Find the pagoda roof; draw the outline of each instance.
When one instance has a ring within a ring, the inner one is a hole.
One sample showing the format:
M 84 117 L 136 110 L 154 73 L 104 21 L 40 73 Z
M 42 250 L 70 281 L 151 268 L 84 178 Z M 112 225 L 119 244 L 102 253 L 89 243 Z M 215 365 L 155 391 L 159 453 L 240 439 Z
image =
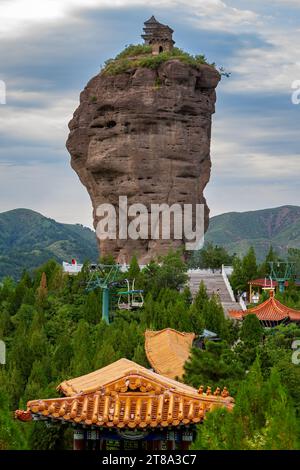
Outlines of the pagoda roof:
M 146 24 L 156 24 L 160 25 L 161 23 L 158 22 L 154 16 L 153 14 L 151 17 L 152 18 L 150 18 L 143 23 Z
M 267 288 L 278 287 L 278 283 L 276 280 L 272 280 L 268 278 L 260 278 L 258 279 L 250 280 L 248 283 L 248 284 L 253 286 Z M 300 286 L 300 281 L 296 279 L 295 284 L 295 285 Z M 285 281 L 284 283 L 285 287 L 288 287 L 289 285 L 289 281 Z
M 174 32 L 172 28 L 171 28 L 167 25 L 163 24 L 156 20 L 156 19 L 153 14 L 150 19 L 144 22 L 145 28 L 146 30 L 155 28 L 156 29 L 166 29 L 170 31 L 172 33 Z
M 68 396 L 75 395 L 81 393 L 88 393 L 97 391 L 104 387 L 107 387 L 116 381 L 121 381 L 125 377 L 138 375 L 150 380 L 160 383 L 164 387 L 172 387 L 182 393 L 194 393 L 195 389 L 189 386 L 184 384 L 160 375 L 136 363 L 125 358 L 123 358 L 111 364 L 93 372 L 70 380 L 64 381 L 58 385 L 57 390 Z
M 218 388 L 213 395 L 209 386 L 205 394 L 202 386 L 198 391 L 194 388 L 159 375 L 127 359 L 120 360 L 93 373 L 68 381 L 68 389 L 64 381 L 59 387 L 67 396 L 59 398 L 33 400 L 28 402 L 26 410 L 17 410 L 15 414 L 16 418 L 22 421 L 28 421 L 32 419 L 53 420 L 88 426 L 115 428 L 138 428 L 185 425 L 202 421 L 206 412 L 216 407 L 226 407 L 230 410 L 233 406 L 233 401 L 225 387 L 222 392 Z M 84 393 L 77 390 L 89 390 Z
M 145 351 L 149 362 L 156 372 L 166 377 L 173 379 L 182 377 L 184 373 L 184 365 L 189 357 L 191 348 L 196 335 L 193 333 L 189 333 L 179 332 L 171 328 L 167 328 L 159 331 L 146 330 L 145 335 Z
M 284 305 L 276 299 L 272 294 L 266 301 L 261 304 L 249 309 L 245 311 L 235 311 L 233 310 L 229 311 L 229 316 L 234 319 L 243 319 L 246 315 L 251 314 L 255 314 L 260 321 L 264 322 L 268 321 L 273 322 L 279 322 L 288 319 L 292 321 L 300 321 L 300 310 L 293 309 L 288 307 Z

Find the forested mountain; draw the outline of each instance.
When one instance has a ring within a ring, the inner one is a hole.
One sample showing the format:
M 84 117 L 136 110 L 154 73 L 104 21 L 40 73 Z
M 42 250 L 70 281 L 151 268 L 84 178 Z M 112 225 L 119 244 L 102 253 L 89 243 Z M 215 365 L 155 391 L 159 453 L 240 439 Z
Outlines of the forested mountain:
M 18 279 L 24 269 L 30 270 L 37 267 L 46 261 L 51 258 L 60 263 L 75 258 L 82 262 L 87 259 L 95 262 L 98 258 L 98 252 L 95 233 L 88 228 L 79 225 L 75 225 L 59 223 L 36 212 L 26 209 L 16 209 L 0 214 L 0 279 L 8 275 Z
M 98 252 L 95 233 L 90 229 L 78 224 L 74 225 L 59 223 L 36 212 L 26 209 L 17 209 L 0 214 L 0 279 L 7 275 L 19 279 L 24 269 L 32 270 L 51 258 L 60 263 L 75 258 L 82 262 L 87 259 L 95 262 L 98 258 Z M 263 260 L 272 244 L 274 250 L 279 256 L 286 257 L 288 248 L 300 248 L 300 206 L 284 206 L 278 208 L 240 213 L 234 212 L 219 215 L 211 218 L 209 228 L 205 240 L 226 249 L 230 254 L 245 255 L 249 248 L 253 245 L 259 262 Z
M 236 212 L 225 213 L 211 218 L 209 229 L 206 235 L 206 241 L 224 247 L 231 254 L 235 253 L 240 256 L 245 254 L 252 245 L 255 249 L 258 261 L 262 261 L 266 255 L 271 245 L 279 256 L 285 257 L 287 253 L 288 248 L 300 248 L 300 207 L 296 206 L 283 206 L 278 208 L 267 209 L 240 213 Z

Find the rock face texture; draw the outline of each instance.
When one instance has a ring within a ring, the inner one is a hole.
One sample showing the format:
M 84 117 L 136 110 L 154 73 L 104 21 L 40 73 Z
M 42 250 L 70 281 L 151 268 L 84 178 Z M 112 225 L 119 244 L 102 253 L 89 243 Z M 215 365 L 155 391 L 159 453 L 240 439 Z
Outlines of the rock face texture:
M 108 75 L 103 72 L 91 79 L 80 96 L 80 103 L 69 125 L 70 131 L 67 143 L 67 147 L 71 155 L 71 164 L 89 193 L 92 202 L 95 229 L 99 220 L 96 214 L 96 209 L 100 204 L 109 203 L 114 205 L 118 214 L 119 196 L 128 196 L 128 205 L 135 203 L 142 203 L 150 210 L 150 204 L 205 204 L 206 224 L 207 229 L 209 212 L 203 193 L 210 176 L 211 161 L 210 157 L 211 117 L 215 110 L 215 89 L 220 79 L 219 73 L 210 65 L 203 65 L 196 68 L 175 59 L 162 63 L 156 70 L 139 67 L 117 75 Z M 158 254 L 164 254 L 170 249 L 183 245 L 184 240 L 175 240 L 171 238 L 167 240 L 126 240 L 120 239 L 99 241 L 101 255 L 112 254 L 121 262 L 127 262 L 133 254 L 137 255 L 140 262 L 146 262 Z

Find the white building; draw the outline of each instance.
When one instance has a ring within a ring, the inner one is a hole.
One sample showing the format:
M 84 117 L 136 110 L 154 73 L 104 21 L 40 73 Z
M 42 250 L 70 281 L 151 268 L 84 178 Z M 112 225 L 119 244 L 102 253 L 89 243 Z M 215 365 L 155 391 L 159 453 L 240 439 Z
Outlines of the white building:
M 71 275 L 76 275 L 81 272 L 82 268 L 83 268 L 83 264 L 78 264 L 76 260 L 74 259 L 73 258 L 71 263 L 65 262 L 62 263 L 63 268 L 63 272 L 68 274 Z

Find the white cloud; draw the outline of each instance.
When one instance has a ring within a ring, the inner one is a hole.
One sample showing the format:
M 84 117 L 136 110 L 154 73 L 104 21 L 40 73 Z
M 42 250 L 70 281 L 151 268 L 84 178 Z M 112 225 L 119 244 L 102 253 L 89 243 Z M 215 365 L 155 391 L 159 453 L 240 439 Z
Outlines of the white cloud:
M 282 146 L 276 152 L 272 152 L 272 145 L 272 140 L 281 141 L 295 141 L 296 129 L 288 128 L 288 115 L 283 113 L 281 116 L 267 117 L 262 114 L 254 116 L 246 113 L 242 115 L 234 114 L 226 116 L 216 116 L 213 123 L 213 131 L 211 151 L 212 161 L 212 169 L 211 178 L 205 191 L 208 204 L 211 209 L 211 216 L 216 215 L 224 212 L 254 210 L 290 204 L 300 205 L 300 193 L 295 189 L 298 184 L 298 176 L 300 172 L 300 160 L 298 154 L 290 152 Z
M 197 2 L 196 8 L 191 8 L 187 7 L 189 12 L 191 15 L 190 19 L 191 23 L 207 30 L 225 31 L 230 33 L 245 32 L 248 28 L 253 28 L 253 25 L 258 25 L 260 20 L 259 15 L 253 11 L 249 10 L 235 8 L 228 5 L 224 2 L 220 0 L 213 0 L 215 1 Z
M 80 0 L 6 0 L 2 1 L 0 8 L 0 15 L 1 19 L 0 28 L 0 36 L 9 34 L 14 36 L 19 35 L 33 25 L 31 24 L 56 22 L 62 20 L 76 10 L 92 8 L 104 9 L 120 8 L 136 6 L 139 7 L 145 7 L 145 0 L 85 0 L 84 3 Z M 198 17 L 204 19 L 208 27 L 226 29 L 231 26 L 239 25 L 243 26 L 256 20 L 257 16 L 253 11 L 247 10 L 242 10 L 228 6 L 225 2 L 218 0 L 148 0 L 147 7 L 152 7 L 156 9 L 171 8 L 175 10 L 178 8 L 182 8 L 193 17 Z
M 0 15 L 1 19 L 0 28 L 0 37 L 3 35 L 20 36 L 25 31 L 32 27 L 34 24 L 47 22 L 47 23 L 60 21 L 65 18 L 72 9 L 82 7 L 82 1 L 78 0 L 23 0 L 2 0 L 0 7 Z M 101 5 L 102 1 L 92 0 L 85 0 L 85 8 Z
M 266 25 L 263 32 L 267 43 L 266 47 L 243 49 L 241 52 L 237 51 L 230 68 L 234 79 L 226 81 L 224 89 L 231 92 L 235 93 L 239 90 L 248 92 L 251 91 L 264 91 L 270 93 L 282 92 L 287 94 L 291 94 L 291 86 L 293 81 L 300 78 L 300 52 L 299 33 L 292 30 L 287 31 L 280 28 L 273 30 Z
M 42 142 L 45 145 L 56 145 L 63 148 L 68 132 L 68 123 L 72 117 L 74 111 L 78 105 L 78 100 L 75 96 L 57 93 L 46 93 L 30 92 L 22 90 L 16 90 L 9 93 L 8 98 L 8 105 L 1 107 L 0 120 L 0 133 L 7 138 L 23 140 L 24 142 L 33 141 L 37 144 Z M 41 105 L 37 107 L 33 107 L 20 106 L 33 100 L 37 100 Z M 9 106 L 10 97 L 19 100 L 19 106 Z

